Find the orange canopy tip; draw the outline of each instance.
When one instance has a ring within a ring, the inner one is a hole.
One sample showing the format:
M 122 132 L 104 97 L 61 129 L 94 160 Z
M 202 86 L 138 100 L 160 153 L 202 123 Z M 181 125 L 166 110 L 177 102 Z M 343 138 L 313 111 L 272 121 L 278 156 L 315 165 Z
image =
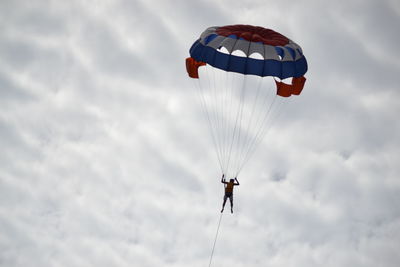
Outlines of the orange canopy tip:
M 189 77 L 198 79 L 199 78 L 198 69 L 201 65 L 202 66 L 207 64 L 205 62 L 197 61 L 193 58 L 192 57 L 188 57 L 187 59 L 186 57 L 186 67 Z
M 291 84 L 288 84 L 281 82 L 275 80 L 277 88 L 277 95 L 284 97 L 289 97 L 292 95 L 300 95 L 300 94 L 303 89 L 306 80 L 307 79 L 303 76 L 299 77 L 293 77 L 292 80 Z

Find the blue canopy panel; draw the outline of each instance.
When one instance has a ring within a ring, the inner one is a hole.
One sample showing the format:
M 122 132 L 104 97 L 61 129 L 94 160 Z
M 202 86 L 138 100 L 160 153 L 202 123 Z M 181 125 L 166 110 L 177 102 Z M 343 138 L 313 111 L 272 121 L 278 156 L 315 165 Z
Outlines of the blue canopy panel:
M 256 75 L 261 77 L 270 76 L 278 77 L 282 79 L 293 77 L 297 78 L 303 76 L 307 71 L 307 62 L 305 57 L 303 56 L 297 60 L 289 61 L 283 61 L 272 59 L 264 59 L 264 60 L 246 57 L 242 57 L 223 53 L 209 46 L 203 45 L 199 38 L 192 46 L 189 51 L 191 57 L 198 61 L 204 62 L 212 66 L 222 70 L 239 73 Z

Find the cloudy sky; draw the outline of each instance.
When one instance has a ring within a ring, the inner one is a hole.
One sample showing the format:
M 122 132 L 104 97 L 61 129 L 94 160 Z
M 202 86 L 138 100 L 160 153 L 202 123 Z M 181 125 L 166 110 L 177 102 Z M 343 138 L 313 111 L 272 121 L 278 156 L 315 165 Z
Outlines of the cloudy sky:
M 194 85 L 186 75 L 184 60 L 191 45 L 208 26 L 244 23 L 276 29 L 301 45 L 309 63 L 306 86 L 301 96 L 292 101 L 266 137 L 239 177 L 241 184 L 235 191 L 235 214 L 224 213 L 213 259 L 213 266 L 329 267 L 372 266 L 395 267 L 400 263 L 400 157 L 399 88 L 400 64 L 398 52 L 400 20 L 400 5 L 397 0 L 377 1 L 348 0 L 344 1 L 197 0 L 154 0 L 30 1 L 0 0 L 0 266 L 119 266 L 151 267 L 158 266 L 208 266 L 218 221 L 223 189 L 219 181 L 221 175 L 206 122 L 197 101 Z

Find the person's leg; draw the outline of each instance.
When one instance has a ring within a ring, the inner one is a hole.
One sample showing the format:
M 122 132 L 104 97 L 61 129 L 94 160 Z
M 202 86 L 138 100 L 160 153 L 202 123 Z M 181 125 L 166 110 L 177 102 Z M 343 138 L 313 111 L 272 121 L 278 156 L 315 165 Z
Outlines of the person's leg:
M 223 198 L 223 203 L 221 213 L 223 212 L 225 204 L 226 204 L 227 197 L 225 194 Z
M 229 200 L 230 198 L 231 212 L 232 214 L 233 212 L 233 195 L 234 194 L 230 195 Z

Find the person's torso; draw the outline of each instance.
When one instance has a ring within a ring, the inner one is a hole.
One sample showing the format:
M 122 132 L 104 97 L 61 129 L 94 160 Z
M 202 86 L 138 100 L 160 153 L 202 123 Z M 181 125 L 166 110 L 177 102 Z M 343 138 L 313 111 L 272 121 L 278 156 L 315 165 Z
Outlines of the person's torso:
M 225 191 L 226 192 L 232 193 L 233 191 L 234 184 L 233 182 L 229 182 L 226 184 Z

